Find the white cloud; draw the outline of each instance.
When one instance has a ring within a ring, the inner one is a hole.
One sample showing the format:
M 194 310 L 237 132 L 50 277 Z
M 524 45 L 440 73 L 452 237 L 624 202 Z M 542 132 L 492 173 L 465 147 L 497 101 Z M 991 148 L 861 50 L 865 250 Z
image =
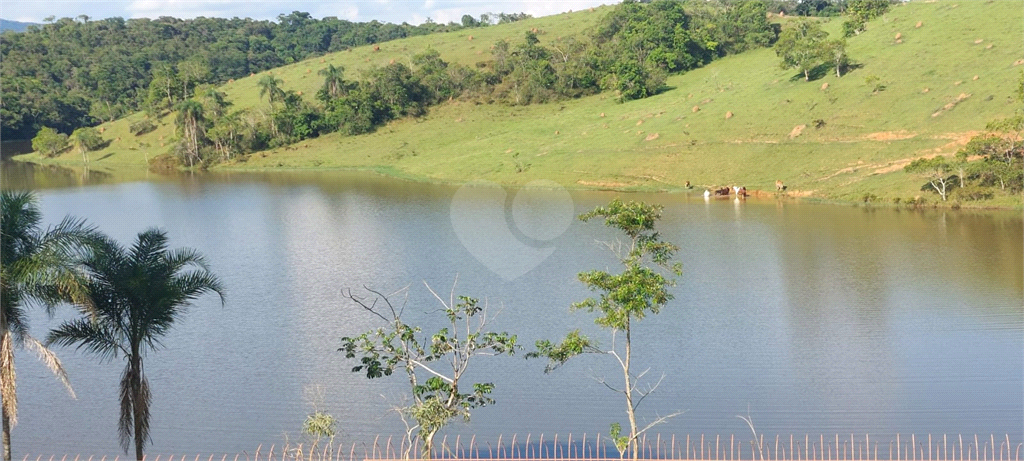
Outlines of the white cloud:
M 0 18 L 30 22 L 41 22 L 46 16 L 75 17 L 84 14 L 96 19 L 118 16 L 127 18 L 171 16 L 180 18 L 209 17 L 236 17 L 275 20 L 279 14 L 287 14 L 293 11 L 305 11 L 318 18 L 333 16 L 354 21 L 378 20 L 384 22 L 420 24 L 429 17 L 439 23 L 458 22 L 465 13 L 477 18 L 483 13 L 513 13 L 524 12 L 538 17 L 573 10 L 581 10 L 615 0 L 529 1 L 431 0 L 300 1 L 296 0 L 251 1 L 239 0 L 61 0 L 50 1 L 29 0 L 0 0 Z
M 128 17 L 137 18 L 154 18 L 162 16 L 169 16 L 181 18 L 188 18 L 201 16 L 210 17 L 231 17 L 235 16 L 244 17 L 251 15 L 239 12 L 246 10 L 245 6 L 252 4 L 235 0 L 210 0 L 206 1 L 182 0 L 137 0 L 128 3 L 125 8 L 129 13 Z

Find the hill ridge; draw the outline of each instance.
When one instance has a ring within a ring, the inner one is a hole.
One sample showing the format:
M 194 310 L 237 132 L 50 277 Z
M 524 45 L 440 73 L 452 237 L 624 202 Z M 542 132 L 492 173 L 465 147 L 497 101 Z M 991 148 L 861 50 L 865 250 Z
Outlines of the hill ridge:
M 848 51 L 856 67 L 840 79 L 828 74 L 808 83 L 793 71 L 780 70 L 773 50 L 763 49 L 728 57 L 667 80 L 669 90 L 649 98 L 618 105 L 608 93 L 577 99 L 524 107 L 456 101 L 433 107 L 425 117 L 394 121 L 370 134 L 350 137 L 334 134 L 261 153 L 217 169 L 368 169 L 408 178 L 447 182 L 485 179 L 512 186 L 546 178 L 570 187 L 632 189 L 681 190 L 686 182 L 700 186 L 742 184 L 753 190 L 774 191 L 776 179 L 787 183 L 789 194 L 852 201 L 871 195 L 887 199 L 922 195 L 921 181 L 901 172 L 901 166 L 916 158 L 952 154 L 991 120 L 1012 115 L 1020 106 L 1012 100 L 1012 88 L 1021 71 L 1021 11 L 1011 2 L 937 2 L 904 3 L 869 23 L 867 31 L 848 40 Z M 541 42 L 589 27 L 608 7 L 495 26 L 406 39 L 324 56 L 267 71 L 285 81 L 282 86 L 311 97 L 323 81 L 315 73 L 327 64 L 344 65 L 349 76 L 365 68 L 405 59 L 429 46 L 439 51 L 443 59 L 470 65 L 490 59 L 488 46 L 498 37 L 517 40 L 525 30 L 539 29 Z M 142 118 L 139 113 L 105 126 L 112 145 L 96 155 L 90 167 L 137 165 L 168 150 L 173 133 L 173 117 L 164 117 L 155 132 L 137 138 L 127 133 L 127 125 Z M 261 105 L 255 83 L 263 73 L 221 86 L 238 108 Z M 833 37 L 839 36 L 841 19 L 822 20 Z M 74 155 L 66 154 L 56 161 L 74 165 Z

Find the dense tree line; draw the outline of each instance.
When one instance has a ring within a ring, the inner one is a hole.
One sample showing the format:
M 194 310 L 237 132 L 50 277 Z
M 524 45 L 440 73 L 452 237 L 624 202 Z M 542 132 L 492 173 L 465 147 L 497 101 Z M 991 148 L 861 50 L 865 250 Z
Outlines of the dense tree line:
M 363 45 L 460 28 L 460 24 L 441 25 L 430 21 L 421 25 L 383 23 L 376 21 L 358 23 L 331 17 L 317 19 L 304 12 L 293 12 L 274 21 L 245 19 L 198 18 L 187 20 L 165 17 L 151 20 L 112 18 L 95 21 L 84 15 L 77 18 L 48 19 L 48 23 L 21 33 L 7 32 L 0 35 L 0 77 L 3 81 L 4 98 L 0 104 L 0 137 L 7 139 L 30 139 L 45 125 L 68 135 L 78 128 L 112 120 L 150 105 L 172 105 L 193 95 L 196 86 L 205 83 L 221 83 L 317 55 Z M 502 14 L 495 16 L 487 15 L 471 22 L 475 28 L 499 21 L 509 22 L 525 18 L 524 14 Z
M 398 62 L 370 70 L 355 78 L 344 75 L 344 69 L 330 66 L 319 71 L 325 82 L 314 103 L 280 87 L 280 80 L 268 75 L 258 83 L 268 105 L 234 111 L 213 83 L 345 47 L 442 29 L 375 23 L 356 24 L 329 18 L 319 21 L 302 12 L 280 17 L 277 23 L 242 20 L 130 20 L 78 21 L 64 19 L 23 34 L 2 36 L 12 92 L 3 102 L 5 134 L 12 137 L 35 135 L 34 144 L 44 155 L 56 155 L 73 143 L 87 162 L 89 151 L 101 146 L 88 131 L 75 131 L 94 122 L 114 119 L 136 109 L 146 110 L 148 118 L 129 127 L 136 135 L 155 129 L 154 119 L 176 110 L 177 142 L 175 156 L 185 166 L 203 165 L 337 131 L 356 136 L 397 118 L 423 115 L 429 106 L 460 97 L 485 103 L 532 104 L 611 91 L 622 101 L 652 96 L 662 89 L 667 74 L 695 69 L 721 56 L 773 44 L 779 32 L 767 19 L 768 5 L 763 1 L 694 1 L 658 0 L 647 3 L 628 0 L 615 7 L 592 31 L 540 44 L 541 29 L 527 32 L 521 41 L 500 40 L 492 48 L 492 60 L 470 67 L 446 63 L 435 50 L 426 50 L 405 63 Z M 64 33 L 70 36 L 67 43 L 91 43 L 101 59 L 79 54 L 89 46 L 58 48 L 35 64 L 11 62 L 30 59 L 33 42 L 41 48 Z M 478 27 L 495 22 L 513 22 L 529 17 L 523 14 L 463 18 L 463 23 L 443 27 Z M 67 69 L 55 72 L 62 61 Z

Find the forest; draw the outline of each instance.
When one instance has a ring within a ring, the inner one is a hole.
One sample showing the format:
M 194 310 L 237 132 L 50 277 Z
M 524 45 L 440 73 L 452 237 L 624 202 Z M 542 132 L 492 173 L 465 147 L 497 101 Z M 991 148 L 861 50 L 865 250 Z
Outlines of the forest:
M 723 56 L 772 45 L 778 36 L 778 26 L 767 21 L 767 5 L 760 1 L 714 3 L 661 0 L 649 3 L 626 1 L 614 8 L 594 29 L 579 36 L 561 37 L 544 46 L 540 42 L 537 31 L 530 31 L 517 41 L 500 40 L 491 47 L 489 60 L 472 67 L 445 62 L 436 50 L 426 49 L 412 57 L 411 66 L 397 61 L 371 70 L 355 79 L 344 74 L 344 69 L 330 65 L 318 72 L 325 79 L 314 103 L 282 88 L 280 78 L 267 74 L 259 80 L 260 95 L 269 105 L 233 111 L 224 95 L 207 82 L 232 74 L 201 60 L 189 59 L 172 66 L 156 66 L 146 88 L 137 88 L 135 103 L 148 117 L 130 127 L 137 135 L 155 129 L 154 121 L 174 112 L 179 141 L 172 160 L 189 168 L 231 160 L 237 156 L 286 145 L 336 131 L 351 135 L 364 134 L 393 119 L 424 115 L 429 107 L 455 98 L 490 104 L 529 105 L 611 91 L 621 101 L 648 97 L 662 90 L 667 74 L 695 69 Z M 33 140 L 35 149 L 53 156 L 67 148 L 68 140 L 87 159 L 87 151 L 94 149 L 100 137 L 83 125 L 66 136 L 71 120 L 50 125 L 37 121 L 42 126 Z M 110 103 L 103 99 L 90 103 L 102 116 Z M 129 89 L 111 90 L 109 99 L 128 97 Z M 292 40 L 309 46 L 294 48 L 317 50 L 309 41 Z M 128 101 L 114 102 L 110 107 L 127 107 Z M 468 18 L 464 27 L 480 24 Z
M 518 21 L 530 17 L 524 13 L 493 13 L 477 16 L 463 15 L 459 23 L 442 24 L 429 21 L 419 25 L 348 21 L 332 17 L 317 19 L 304 12 L 295 11 L 270 20 L 210 18 L 180 19 L 170 17 L 129 19 L 115 18 L 95 19 L 83 14 L 75 18 L 46 18 L 45 24 L 29 26 L 26 32 L 7 31 L 0 35 L 0 77 L 4 82 L 5 97 L 0 104 L 0 136 L 7 140 L 33 138 L 44 126 L 69 135 L 77 128 L 99 125 L 161 102 L 156 86 L 164 85 L 164 98 L 193 94 L 197 84 L 219 85 L 227 81 L 324 54 L 402 38 Z M 678 45 L 688 47 L 686 59 L 671 62 L 656 52 L 651 61 L 667 72 L 677 71 L 753 46 L 765 46 L 772 40 L 765 21 L 754 21 L 755 10 L 793 15 L 832 16 L 846 11 L 848 0 L 717 0 L 713 2 L 677 2 L 685 6 L 664 18 L 683 22 L 676 24 L 661 23 L 660 37 L 645 37 L 646 42 L 675 40 L 674 25 L 690 32 Z M 634 14 L 641 3 L 627 4 L 599 31 L 583 34 L 599 45 L 625 33 L 635 38 L 638 30 L 619 31 L 615 22 Z M 646 70 L 621 64 L 614 70 L 617 75 L 636 74 L 607 84 L 639 96 L 649 89 L 632 85 L 645 78 L 657 82 L 657 75 L 645 75 Z M 550 75 L 542 75 L 536 83 L 569 85 L 554 91 L 574 97 L 597 89 L 601 81 L 550 81 Z M 562 52 L 562 64 L 595 67 L 595 63 L 571 62 Z M 637 63 L 646 63 L 646 55 L 637 55 Z M 574 42 L 572 52 L 584 45 Z M 496 72 L 514 70 L 506 66 Z
M 0 135 L 5 139 L 31 139 L 44 125 L 69 135 L 75 129 L 116 119 L 145 107 L 150 97 L 149 90 L 154 80 L 172 78 L 183 92 L 190 93 L 196 84 L 217 84 L 315 56 L 363 45 L 462 28 L 462 24 L 440 24 L 429 22 L 419 25 L 382 23 L 378 21 L 353 22 L 332 17 L 316 19 L 308 13 L 297 11 L 279 15 L 276 22 L 267 20 L 210 18 L 180 19 L 170 17 L 130 19 L 116 17 L 96 20 L 84 15 L 74 18 L 49 19 L 41 26 L 30 26 L 26 32 L 6 32 L 0 35 L 0 58 L 4 63 L 0 76 L 4 82 L 5 97 L 0 108 Z M 526 19 L 528 14 L 501 14 L 464 19 L 463 23 L 475 27 Z

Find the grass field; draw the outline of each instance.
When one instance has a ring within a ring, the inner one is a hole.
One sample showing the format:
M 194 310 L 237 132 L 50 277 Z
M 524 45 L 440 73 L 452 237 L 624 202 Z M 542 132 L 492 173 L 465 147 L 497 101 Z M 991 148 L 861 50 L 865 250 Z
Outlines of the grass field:
M 349 137 L 333 134 L 272 151 L 254 154 L 245 161 L 215 167 L 227 169 L 280 169 L 357 168 L 421 180 L 452 182 L 485 179 L 514 186 L 538 179 L 551 179 L 567 187 L 660 190 L 680 189 L 687 180 L 697 187 L 736 184 L 752 190 L 774 191 L 776 179 L 786 182 L 789 194 L 852 202 L 871 194 L 884 201 L 921 195 L 922 180 L 901 171 L 910 160 L 923 156 L 950 155 L 993 119 L 1009 116 L 1021 105 L 1011 97 L 1024 63 L 1024 10 L 1018 1 L 908 2 L 868 24 L 868 31 L 847 41 L 855 69 L 838 79 L 833 72 L 808 83 L 793 70 L 781 70 L 773 50 L 763 49 L 723 59 L 701 69 L 668 78 L 668 90 L 652 98 L 620 104 L 610 94 L 526 107 L 454 101 L 431 109 L 423 118 L 397 120 L 369 135 Z M 501 38 L 519 42 L 525 30 L 536 28 L 543 43 L 557 37 L 583 32 L 610 10 L 606 7 L 491 27 L 382 43 L 378 52 L 367 46 L 270 70 L 288 88 L 311 98 L 323 82 L 317 71 L 328 64 L 343 65 L 350 79 L 369 67 L 395 61 L 408 62 L 412 55 L 433 46 L 445 60 L 470 65 L 490 59 L 489 46 Z M 91 168 L 144 168 L 148 159 L 169 151 L 174 136 L 173 116 L 164 117 L 156 131 L 136 138 L 127 129 L 141 114 L 104 125 L 104 137 L 112 141 L 108 148 L 91 154 Z M 259 98 L 255 75 L 222 86 L 235 108 L 268 104 Z M 1020 197 L 1000 197 L 986 206 L 1020 206 Z M 82 164 L 79 154 L 69 153 L 49 162 Z M 840 35 L 841 18 L 824 24 L 833 37 Z

